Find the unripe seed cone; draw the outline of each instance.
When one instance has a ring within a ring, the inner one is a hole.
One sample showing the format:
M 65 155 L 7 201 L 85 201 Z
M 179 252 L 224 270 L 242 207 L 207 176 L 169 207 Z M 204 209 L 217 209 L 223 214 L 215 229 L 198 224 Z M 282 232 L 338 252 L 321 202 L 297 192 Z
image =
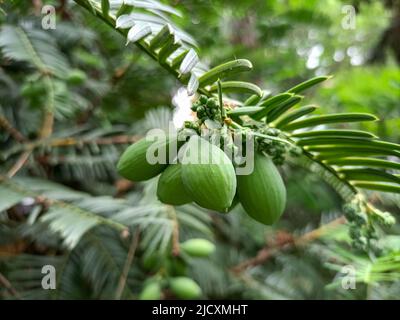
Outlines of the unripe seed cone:
M 193 257 L 207 257 L 212 254 L 215 250 L 215 245 L 211 242 L 205 239 L 195 238 L 194 239 L 190 239 L 180 244 L 180 247 L 184 252 Z
M 81 70 L 77 69 L 72 69 L 67 76 L 67 79 L 66 79 L 69 84 L 75 85 L 82 84 L 87 78 L 86 74 Z
M 227 212 L 231 205 L 235 195 L 236 189 L 236 178 L 234 168 L 230 160 L 223 151 L 216 146 L 203 139 L 198 136 L 192 136 L 187 144 L 181 161 L 182 165 L 182 180 L 185 188 L 189 196 L 199 205 L 205 208 L 222 212 Z
M 161 298 L 161 288 L 158 282 L 151 282 L 144 287 L 139 296 L 139 300 L 160 300 Z
M 182 205 L 188 203 L 192 201 L 190 197 L 187 193 L 184 187 L 181 176 L 182 165 L 178 163 L 179 164 L 171 164 L 164 170 L 159 179 L 157 189 L 157 195 L 159 200 L 164 203 L 174 205 Z
M 282 214 L 286 204 L 286 189 L 282 179 L 277 169 L 270 158 L 256 152 L 254 160 L 254 171 L 249 175 L 243 175 L 237 176 L 238 186 L 238 193 L 240 202 L 247 213 L 254 219 L 266 225 L 270 225 L 277 221 Z
M 167 166 L 168 160 L 169 139 L 154 140 L 143 138 L 127 148 L 121 156 L 117 165 L 117 170 L 123 177 L 133 181 L 142 181 L 147 180 L 156 176 L 164 170 Z M 159 163 L 151 163 L 156 159 L 154 158 L 160 159 Z M 147 152 L 150 147 L 150 151 L 154 151 L 154 153 L 150 153 Z M 148 159 L 149 154 L 153 157 Z
M 195 283 L 192 279 L 185 277 L 175 277 L 170 280 L 170 288 L 173 293 L 179 298 L 184 299 L 194 299 L 200 296 L 201 294 L 201 289 L 196 282 Z

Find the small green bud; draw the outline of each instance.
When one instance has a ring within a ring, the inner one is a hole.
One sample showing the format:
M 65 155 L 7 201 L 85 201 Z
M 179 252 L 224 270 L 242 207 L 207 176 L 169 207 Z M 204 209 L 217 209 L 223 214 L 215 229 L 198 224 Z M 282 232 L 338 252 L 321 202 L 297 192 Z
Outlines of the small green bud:
M 201 95 L 198 101 L 202 104 L 205 105 L 207 103 L 208 99 L 208 97 L 204 95 Z
M 207 102 L 207 107 L 212 108 L 218 107 L 217 106 L 217 101 L 216 103 L 215 99 L 209 99 Z
M 213 253 L 215 250 L 215 245 L 211 242 L 205 239 L 191 239 L 184 242 L 180 245 L 180 248 L 186 253 L 194 257 L 206 257 Z

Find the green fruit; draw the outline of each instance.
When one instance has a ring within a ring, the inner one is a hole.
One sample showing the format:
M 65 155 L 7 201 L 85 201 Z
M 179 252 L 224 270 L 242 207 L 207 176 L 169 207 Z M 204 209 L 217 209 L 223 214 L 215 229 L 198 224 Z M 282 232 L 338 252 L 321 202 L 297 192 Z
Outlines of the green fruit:
M 77 85 L 81 84 L 86 81 L 87 77 L 85 73 L 81 70 L 77 69 L 74 69 L 70 71 L 67 76 L 67 82 L 72 85 Z
M 37 81 L 35 82 L 28 82 L 24 84 L 21 88 L 21 95 L 25 97 L 31 97 L 45 95 L 46 93 L 46 88 L 42 81 Z
M 170 288 L 173 293 L 179 298 L 184 299 L 194 299 L 200 296 L 201 294 L 201 289 L 196 282 L 195 283 L 192 279 L 185 277 L 175 277 L 170 280 Z
M 161 288 L 158 282 L 150 282 L 144 287 L 139 296 L 139 300 L 160 300 L 161 298 Z
M 211 242 L 205 239 L 190 239 L 181 244 L 180 243 L 180 248 L 186 253 L 191 256 L 196 257 L 207 257 L 215 251 L 215 245 Z
M 281 177 L 277 169 L 270 158 L 257 153 L 254 159 L 254 171 L 249 175 L 243 175 L 237 176 L 238 188 L 238 194 L 240 202 L 247 213 L 254 219 L 266 225 L 270 225 L 277 221 L 282 214 L 284 210 L 286 202 L 286 189 Z
M 206 104 L 208 100 L 208 97 L 204 95 L 202 95 L 200 96 L 198 102 L 199 100 L 201 104 Z
M 167 167 L 161 175 L 158 182 L 157 191 L 157 195 L 159 200 L 164 203 L 174 205 L 182 205 L 188 203 L 192 201 L 189 195 L 187 194 L 182 181 L 181 174 L 182 164 L 172 164 Z
M 142 181 L 147 180 L 156 176 L 164 170 L 167 166 L 166 162 L 168 159 L 168 141 L 153 141 L 143 138 L 126 149 L 120 158 L 117 165 L 117 169 L 121 176 L 133 181 Z M 157 148 L 159 153 L 161 152 L 166 156 L 161 163 L 152 164 L 148 162 L 146 155 L 147 151 L 150 146 Z
M 234 168 L 230 160 L 223 151 L 216 146 L 203 139 L 198 136 L 192 136 L 186 146 L 182 159 L 182 180 L 185 188 L 189 196 L 199 205 L 205 208 L 222 212 L 227 212 L 231 206 L 236 190 L 236 178 Z

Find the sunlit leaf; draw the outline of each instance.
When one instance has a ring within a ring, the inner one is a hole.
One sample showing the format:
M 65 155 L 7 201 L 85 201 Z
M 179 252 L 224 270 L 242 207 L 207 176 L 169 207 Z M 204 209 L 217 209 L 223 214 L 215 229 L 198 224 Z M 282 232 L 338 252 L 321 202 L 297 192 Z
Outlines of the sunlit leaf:
M 292 88 L 288 90 L 288 92 L 297 94 L 305 90 L 322 82 L 326 80 L 331 78 L 331 76 L 319 76 L 321 77 L 316 77 L 308 80 L 304 82 L 299 84 Z
M 180 73 L 182 74 L 186 74 L 190 72 L 196 65 L 199 61 L 199 58 L 195 50 L 194 49 L 190 49 L 188 53 L 185 56 L 183 60 L 179 69 Z
M 224 81 L 226 82 L 221 82 L 221 87 L 222 85 L 223 92 L 229 92 L 246 93 L 255 94 L 259 97 L 261 97 L 263 92 L 262 91 L 258 86 L 252 83 L 239 81 Z M 218 86 L 215 84 L 210 87 L 210 92 L 215 92 L 218 90 Z
M 199 82 L 201 87 L 212 84 L 219 79 L 223 79 L 237 73 L 251 70 L 253 66 L 249 60 L 243 59 L 238 59 L 236 60 L 230 61 L 215 67 L 205 73 L 199 78 Z

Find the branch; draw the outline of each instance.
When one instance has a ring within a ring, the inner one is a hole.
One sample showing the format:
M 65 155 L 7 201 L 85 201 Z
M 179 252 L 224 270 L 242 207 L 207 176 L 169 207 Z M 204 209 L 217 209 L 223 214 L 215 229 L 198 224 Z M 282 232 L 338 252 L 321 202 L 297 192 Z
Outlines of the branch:
M 6 277 L 1 273 L 0 274 L 0 283 L 14 296 L 18 299 L 20 299 L 20 295 L 19 294 Z
M 43 4 L 41 0 L 32 0 L 32 3 L 34 8 L 34 12 L 36 16 L 39 16 L 41 14 L 41 10 L 43 6 Z
M 326 233 L 327 229 L 334 228 L 342 224 L 346 221 L 344 217 L 340 217 L 322 226 L 299 237 L 295 238 L 289 234 L 281 231 L 276 234 L 275 241 L 273 245 L 269 245 L 260 250 L 256 256 L 237 265 L 230 269 L 233 273 L 238 274 L 242 272 L 251 267 L 255 267 L 264 263 L 270 258 L 282 250 L 285 250 L 294 246 L 303 245 L 307 243 L 315 240 L 319 238 Z
M 42 138 L 46 138 L 50 136 L 52 132 L 54 121 L 54 113 L 51 111 L 46 111 L 44 115 L 42 126 L 40 130 L 39 137 Z
M 47 72 L 49 71 L 43 71 L 45 72 L 44 77 L 46 87 L 47 95 L 47 100 L 45 110 L 45 114 L 44 112 L 42 126 L 39 133 L 39 137 L 42 138 L 46 138 L 50 137 L 53 131 L 54 121 L 54 99 L 55 101 L 54 92 L 54 87 L 50 76 Z
M 124 144 L 132 143 L 138 141 L 142 136 L 130 135 L 117 135 L 112 137 L 106 137 L 94 139 L 83 139 L 71 137 L 63 138 L 59 138 L 41 139 L 34 141 L 27 142 L 23 144 L 17 146 L 8 152 L 7 157 L 20 152 L 25 151 L 32 151 L 40 147 L 63 147 L 81 145 L 91 144 L 93 143 L 99 145 Z
M 18 130 L 12 126 L 9 122 L 4 116 L 0 115 L 0 127 L 1 127 L 6 131 L 18 142 L 26 142 L 27 140 L 25 136 Z
M 124 289 L 125 287 L 131 265 L 139 242 L 140 235 L 140 231 L 137 231 L 133 237 L 132 236 L 132 241 L 129 249 L 127 257 L 122 274 L 121 274 L 115 297 L 115 300 L 120 300 Z
M 32 150 L 28 150 L 23 153 L 22 153 L 17 161 L 7 173 L 7 177 L 10 178 L 12 178 L 26 163 L 30 156 L 32 152 Z

